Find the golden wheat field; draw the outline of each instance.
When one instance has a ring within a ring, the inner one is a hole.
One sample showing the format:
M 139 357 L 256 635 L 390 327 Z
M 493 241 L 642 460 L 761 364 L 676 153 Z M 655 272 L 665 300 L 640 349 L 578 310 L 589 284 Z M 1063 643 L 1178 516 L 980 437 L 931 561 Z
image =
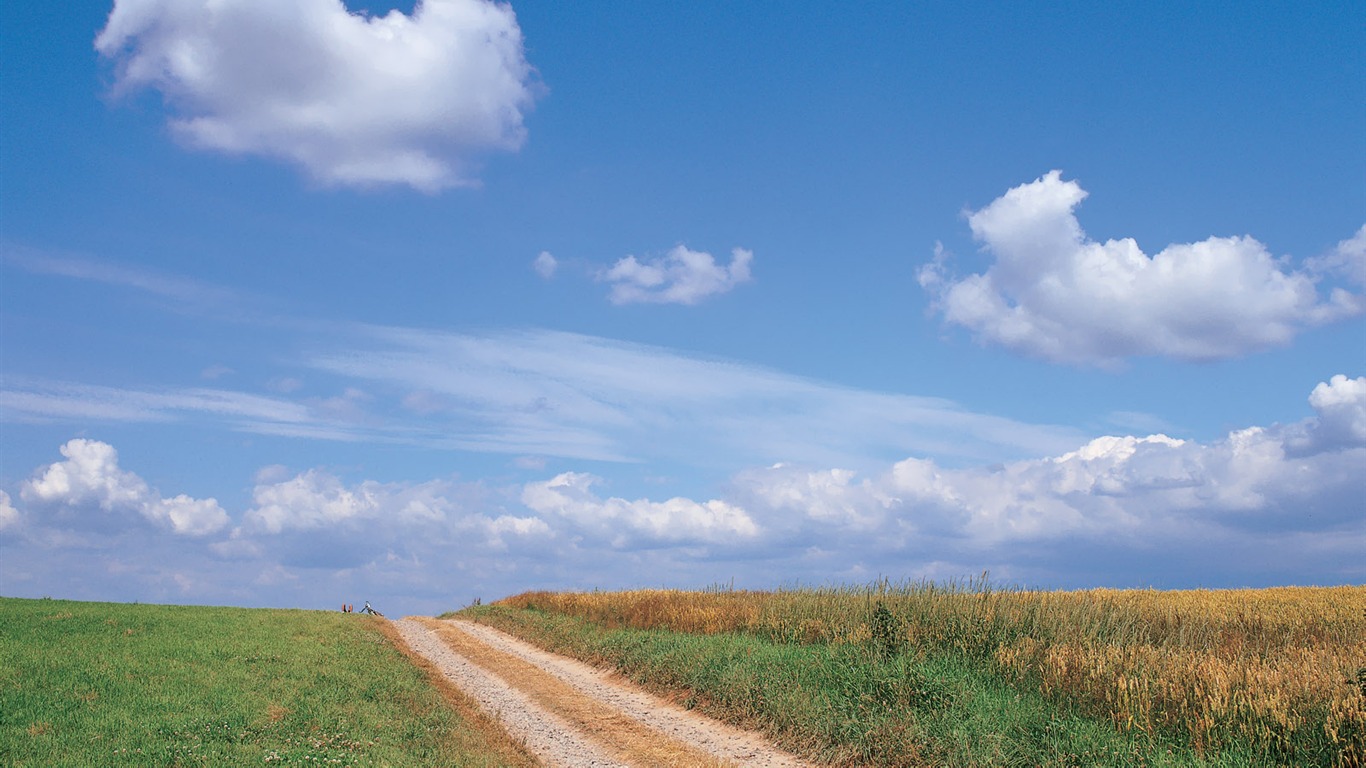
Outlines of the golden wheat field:
M 1121 731 L 1177 733 L 1196 750 L 1231 740 L 1246 740 L 1275 749 L 1306 738 L 1331 741 L 1347 765 L 1360 764 L 1366 748 L 1366 586 L 1174 591 L 1132 590 L 1036 591 L 992 588 L 985 579 L 959 584 L 910 583 L 755 592 L 718 589 L 691 592 L 656 590 L 580 593 L 528 593 L 502 601 L 511 607 L 540 609 L 580 617 L 608 627 L 659 628 L 702 634 L 741 632 L 788 642 L 880 644 L 899 653 L 951 652 L 971 655 L 1014 682 L 1109 720 Z

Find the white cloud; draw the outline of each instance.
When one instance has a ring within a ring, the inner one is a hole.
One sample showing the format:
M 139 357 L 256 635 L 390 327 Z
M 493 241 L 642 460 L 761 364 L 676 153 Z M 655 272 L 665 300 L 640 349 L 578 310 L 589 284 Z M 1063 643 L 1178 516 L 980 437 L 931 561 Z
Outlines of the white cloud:
M 548 280 L 554 276 L 558 266 L 558 261 L 549 251 L 541 251 L 533 262 L 533 269 L 543 278 Z
M 1319 412 L 1321 421 L 1341 425 L 1345 432 L 1351 435 L 1354 443 L 1366 443 L 1366 377 L 1349 378 L 1340 374 L 1332 377 L 1329 382 L 1320 382 L 1311 393 L 1308 401 L 1314 409 Z
M 475 335 L 373 327 L 362 337 L 304 361 L 308 366 L 365 382 L 366 391 L 402 400 L 419 391 L 434 408 L 415 419 L 408 408 L 393 417 L 393 431 L 407 430 L 424 444 L 463 450 L 612 461 L 669 460 L 687 467 L 708 466 L 724 470 L 783 461 L 855 465 L 914 453 L 940 456 L 949 461 L 996 461 L 1066 449 L 1082 437 L 1075 430 L 1030 424 L 968 411 L 944 399 L 862 391 L 739 363 L 688 356 L 672 350 L 576 334 L 536 330 Z
M 265 396 L 212 388 L 153 391 L 8 378 L 0 392 L 0 416 L 9 421 L 221 422 L 229 428 L 250 433 L 336 441 L 398 442 L 431 448 L 615 461 L 659 458 L 728 468 L 779 461 L 854 462 L 914 452 L 968 460 L 998 460 L 1062 448 L 1078 437 L 1076 431 L 969 412 L 949 400 L 856 390 L 735 362 L 693 357 L 668 349 L 574 334 L 535 330 L 474 335 L 395 328 L 365 328 L 329 343 L 328 351 L 304 356 L 299 364 L 344 377 L 336 397 Z
M 11 418 L 38 420 L 51 419 L 88 419 L 153 422 L 173 420 L 188 412 L 243 420 L 248 423 L 308 424 L 319 420 L 306 406 L 287 401 L 223 389 L 192 388 L 166 392 L 153 392 L 60 382 L 32 382 L 20 379 L 10 381 L 11 388 L 0 390 L 0 408 Z
M 1076 181 L 1063 181 L 1056 170 L 1033 182 L 1020 185 L 968 217 L 969 227 L 994 260 L 986 272 L 957 279 L 949 275 L 942 251 L 920 271 L 920 284 L 932 293 L 947 322 L 969 328 L 980 340 L 1055 362 L 1111 366 L 1133 356 L 1168 356 L 1191 361 L 1234 357 L 1286 343 L 1305 328 L 1366 312 L 1366 296 L 1334 288 L 1325 302 L 1319 295 L 1314 270 L 1290 270 L 1251 237 L 1213 237 L 1197 243 L 1171 245 L 1150 257 L 1130 238 L 1100 242 L 1088 239 L 1073 211 L 1087 194 Z M 1352 253 L 1354 239 L 1339 246 L 1340 253 Z
M 338 478 L 312 470 L 287 481 L 257 486 L 253 495 L 255 506 L 243 519 L 249 528 L 275 533 L 288 529 L 308 530 L 327 527 L 358 518 L 375 516 L 379 508 L 374 488 L 361 488 L 354 491 L 343 486 Z
M 756 499 L 761 507 L 813 523 L 835 525 L 844 530 L 869 530 L 884 523 L 886 510 L 892 500 L 884 495 L 867 480 L 855 482 L 858 473 L 849 469 L 803 470 L 781 463 L 762 470 L 742 473 L 739 479 L 749 497 Z
M 1007 559 L 1026 551 L 1048 552 L 1060 560 L 1099 543 L 1143 552 L 1184 541 L 1227 542 L 1257 540 L 1269 547 L 1281 536 L 1295 534 L 1324 546 L 1339 537 L 1366 539 L 1366 518 L 1361 514 L 1366 482 L 1360 470 L 1366 463 L 1366 379 L 1337 376 L 1316 388 L 1310 400 L 1318 416 L 1287 427 L 1249 427 L 1207 444 L 1161 436 L 1104 436 L 1056 457 L 1014 462 L 992 467 L 946 468 L 924 459 L 907 459 L 865 479 L 845 470 L 804 470 L 783 466 L 743 473 L 737 478 L 735 499 L 760 521 L 779 520 L 789 530 L 803 530 L 807 539 L 818 531 L 825 547 L 850 551 L 874 539 L 927 543 L 976 553 L 995 552 Z M 1331 434 L 1335 438 L 1316 440 L 1312 451 L 1296 444 L 1306 435 Z M 1211 551 L 1208 566 L 1238 567 Z
M 731 263 L 727 266 L 718 265 L 710 253 L 693 251 L 679 244 L 662 257 L 641 262 L 631 255 L 621 259 L 602 275 L 602 279 L 612 284 L 610 299 L 613 304 L 646 303 L 674 303 L 692 305 L 712 295 L 728 292 L 737 285 L 751 279 L 750 265 L 753 258 L 752 251 L 740 248 L 733 249 Z
M 579 529 L 611 542 L 614 547 L 648 547 L 666 543 L 698 542 L 718 544 L 753 538 L 760 534 L 759 528 L 743 509 L 723 501 L 713 500 L 701 503 L 682 498 L 673 498 L 659 503 L 643 499 L 633 501 L 617 498 L 600 499 L 590 489 L 600 479 L 587 474 L 567 472 L 543 482 L 527 483 L 522 494 L 522 503 L 539 514 L 559 516 Z
M 1366 447 L 1366 377 L 1349 378 L 1344 375 L 1335 375 L 1327 382 L 1320 382 L 1310 394 L 1309 402 L 1319 418 L 1298 427 L 1288 444 L 1293 452 L 1301 454 L 1348 448 Z
M 248 300 L 234 291 L 188 278 L 165 274 L 142 267 L 131 267 L 109 261 L 57 255 L 30 248 L 0 244 L 0 261 L 33 273 L 89 281 L 138 290 L 170 301 L 185 308 L 201 311 L 211 308 L 216 312 L 228 307 L 241 312 Z
M 1346 280 L 1359 286 L 1366 286 L 1366 225 L 1363 225 L 1352 238 L 1339 242 L 1331 252 L 1323 256 L 1309 260 L 1310 268 L 1322 273 L 1340 275 Z
M 66 461 L 50 464 L 40 475 L 26 482 L 20 495 L 28 503 L 68 508 L 96 507 L 106 513 L 134 511 L 150 521 L 177 534 L 200 536 L 216 532 L 228 524 L 228 516 L 214 499 L 195 500 L 183 494 L 165 500 L 136 474 L 120 469 L 116 450 L 104 442 L 73 438 L 59 449 Z
M 284 320 L 284 334 L 271 334 L 268 343 L 280 342 L 266 358 L 281 369 L 248 373 L 236 362 L 238 374 L 220 380 L 239 385 L 258 381 L 260 392 L 214 387 L 136 389 L 8 376 L 0 387 L 0 421 L 33 423 L 68 422 L 79 430 L 93 421 L 215 425 L 246 433 L 331 441 L 401 443 L 429 448 L 616 461 L 660 458 L 727 469 L 785 461 L 852 465 L 909 453 L 937 455 L 949 461 L 1002 460 L 1056 449 L 1078 438 L 1074 430 L 968 412 L 949 400 L 859 390 L 730 361 L 692 356 L 672 350 L 600 338 L 539 330 L 461 334 Z M 213 293 L 213 287 L 123 272 L 105 278 L 187 301 Z M 94 280 L 98 265 L 82 262 L 71 275 Z M 0 257 L 21 259 L 0 247 Z
M 547 524 L 533 515 L 518 515 L 499 510 L 479 484 L 460 484 L 440 479 L 417 483 L 384 483 L 368 480 L 349 485 L 331 473 L 315 468 L 284 479 L 277 467 L 260 476 L 253 493 L 253 503 L 228 541 L 215 545 L 215 551 L 224 557 L 273 559 L 295 567 L 358 568 L 397 558 L 420 563 L 442 557 L 465 558 L 475 551 L 502 552 L 514 544 L 524 549 L 536 547 L 556 534 Z
M 990 570 L 994 579 L 1045 587 L 1112 586 L 1218 586 L 1360 582 L 1366 575 L 1360 557 L 1366 535 L 1360 500 L 1366 497 L 1366 435 L 1361 432 L 1366 377 L 1334 376 L 1309 395 L 1316 414 L 1300 423 L 1240 429 L 1207 443 L 1155 435 L 1111 435 L 1080 442 L 1044 458 L 954 468 L 922 457 L 889 462 L 869 471 L 782 464 L 739 472 L 727 489 L 704 502 L 681 496 L 629 499 L 598 492 L 603 480 L 584 472 L 563 472 L 547 480 L 500 487 L 442 479 L 419 482 L 348 482 L 320 468 L 294 474 L 274 465 L 258 472 L 251 506 L 228 536 L 196 542 L 177 537 L 148 537 L 134 522 L 144 517 L 165 528 L 192 534 L 216 529 L 216 504 L 180 496 L 164 500 L 135 475 L 120 469 L 112 447 L 93 441 L 73 441 L 62 448 L 67 459 L 37 473 L 20 494 L 29 508 L 0 513 L 23 546 L 6 546 L 0 567 L 5 583 L 32 593 L 31 573 L 65 584 L 85 579 L 90 599 L 109 599 L 103 581 L 142 585 L 128 599 L 178 592 L 187 574 L 196 598 L 261 603 L 260 578 L 271 581 L 271 602 L 383 598 L 382 610 L 448 610 L 466 599 L 537 588 L 608 588 L 657 584 L 701 587 L 732 576 L 747 585 L 909 576 L 950 577 Z M 59 513 L 70 505 L 108 512 L 62 519 Z
M 190 146 L 233 153 L 257 154 L 288 160 L 323 183 L 353 185 L 400 183 L 428 191 L 472 182 L 468 169 L 474 154 L 487 150 L 515 150 L 524 140 L 523 116 L 533 103 L 532 71 L 525 59 L 521 33 L 510 5 L 480 0 L 420 0 L 410 17 L 395 10 L 380 18 L 348 13 L 341 0 L 221 0 L 209 3 L 174 0 L 118 0 L 95 44 L 98 52 L 117 63 L 116 93 L 150 87 L 160 91 L 178 114 L 169 121 L 174 134 Z
M 27 500 L 74 505 L 91 502 L 108 511 L 118 507 L 134 507 L 140 505 L 150 494 L 147 485 L 133 473 L 120 470 L 118 466 L 117 453 L 111 445 L 97 441 L 74 438 L 59 449 L 67 460 L 49 465 L 41 477 L 29 481 L 25 486 L 23 496 Z
M 334 475 L 318 470 L 309 470 L 290 479 L 258 484 L 253 493 L 253 508 L 244 515 L 244 530 L 249 533 L 277 534 L 288 531 L 315 531 L 346 526 L 352 523 L 367 521 L 398 527 L 439 523 L 458 517 L 460 507 L 445 496 L 451 488 L 447 482 L 435 481 L 415 485 L 385 484 L 368 480 L 350 488 Z
M 170 499 L 161 499 L 146 502 L 143 507 L 144 516 L 178 533 L 200 536 L 214 533 L 222 529 L 228 523 L 228 516 L 214 498 L 202 499 L 194 499 L 184 494 L 180 494 Z
M 12 500 L 7 492 L 0 490 L 0 533 L 12 528 L 16 528 L 21 521 L 21 517 L 18 511 L 13 505 Z

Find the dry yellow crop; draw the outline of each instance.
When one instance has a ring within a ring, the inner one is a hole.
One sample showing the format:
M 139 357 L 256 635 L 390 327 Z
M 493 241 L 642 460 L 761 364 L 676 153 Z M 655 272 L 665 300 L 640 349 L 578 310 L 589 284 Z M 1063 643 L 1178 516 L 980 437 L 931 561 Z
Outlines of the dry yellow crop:
M 534 608 L 580 617 L 609 627 L 662 628 L 693 633 L 741 632 L 798 643 L 889 643 L 906 652 L 954 652 L 982 659 L 1016 682 L 1111 720 L 1118 729 L 1181 735 L 1198 751 L 1246 740 L 1279 752 L 1303 737 L 1326 738 L 1340 753 L 1340 765 L 1360 765 L 1366 754 L 1366 587 L 1286 588 L 1251 590 L 1096 590 L 1057 592 L 993 589 L 985 579 L 964 584 L 915 583 L 755 592 L 718 589 L 694 592 L 654 590 L 607 593 L 528 593 L 503 601 L 511 607 Z

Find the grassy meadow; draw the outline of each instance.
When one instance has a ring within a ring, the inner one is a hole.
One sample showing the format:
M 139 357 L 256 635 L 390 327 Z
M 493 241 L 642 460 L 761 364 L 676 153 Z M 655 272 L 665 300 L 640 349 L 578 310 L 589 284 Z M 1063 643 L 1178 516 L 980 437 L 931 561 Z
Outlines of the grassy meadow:
M 725 590 L 568 593 L 529 592 L 461 613 L 564 653 L 619 668 L 641 683 L 723 719 L 764 730 L 791 750 L 834 765 L 1023 765 L 1360 766 L 1366 758 L 1366 587 L 1241 590 L 1044 592 L 994 589 L 986 580 L 966 584 L 886 583 L 857 587 L 751 592 Z
M 392 643 L 387 622 L 353 614 L 308 611 L 156 606 L 0 598 L 0 766 L 192 766 L 196 765 L 491 766 L 534 765 L 533 761 L 457 694 L 434 683 L 426 669 L 409 661 Z

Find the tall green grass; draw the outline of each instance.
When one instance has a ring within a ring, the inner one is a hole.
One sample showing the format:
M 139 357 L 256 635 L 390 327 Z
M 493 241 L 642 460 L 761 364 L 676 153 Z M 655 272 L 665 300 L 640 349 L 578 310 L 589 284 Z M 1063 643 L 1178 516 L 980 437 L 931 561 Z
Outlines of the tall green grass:
M 419 670 L 384 637 L 378 619 L 338 613 L 113 604 L 0 598 L 0 766 L 191 766 L 195 765 L 488 766 L 518 764 L 495 739 L 458 716 Z

